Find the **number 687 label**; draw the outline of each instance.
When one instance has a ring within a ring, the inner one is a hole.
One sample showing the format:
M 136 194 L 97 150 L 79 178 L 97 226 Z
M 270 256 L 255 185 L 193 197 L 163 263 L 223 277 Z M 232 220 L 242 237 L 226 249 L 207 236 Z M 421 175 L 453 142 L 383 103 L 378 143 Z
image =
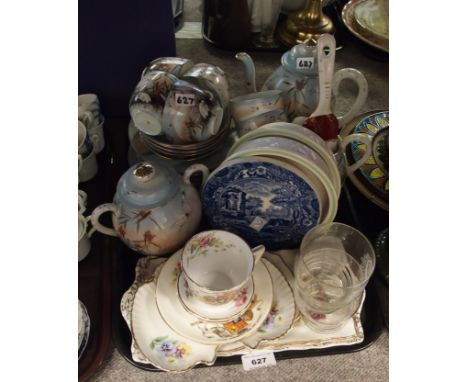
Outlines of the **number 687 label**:
M 176 105 L 181 106 L 185 106 L 187 107 L 194 106 L 196 102 L 196 99 L 194 94 L 175 93 L 175 99 Z
M 266 352 L 251 354 L 243 355 L 242 358 L 243 367 L 246 371 L 262 367 L 273 366 L 277 364 L 275 358 L 274 353 L 270 351 L 271 352 Z

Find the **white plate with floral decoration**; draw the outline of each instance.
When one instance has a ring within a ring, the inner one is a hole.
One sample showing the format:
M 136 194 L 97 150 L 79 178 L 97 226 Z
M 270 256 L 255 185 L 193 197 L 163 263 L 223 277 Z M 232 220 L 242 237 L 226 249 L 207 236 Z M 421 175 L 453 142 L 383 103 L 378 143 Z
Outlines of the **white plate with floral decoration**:
M 141 285 L 137 290 L 134 298 L 131 316 L 131 330 L 134 344 L 153 366 L 162 370 L 175 372 L 179 372 L 188 370 L 199 364 L 211 365 L 215 362 L 217 346 L 199 344 L 177 334 L 167 325 L 161 316 L 155 301 L 157 279 L 164 264 L 162 264 L 156 269 L 154 281 Z
M 271 277 L 265 265 L 260 260 L 256 265 L 252 275 L 255 288 L 253 297 L 245 313 L 234 319 L 227 321 L 209 321 L 199 318 L 185 308 L 178 295 L 177 283 L 181 270 L 180 264 L 182 251 L 180 250 L 168 259 L 164 264 L 157 282 L 156 295 L 157 304 L 164 320 L 175 332 L 184 337 L 203 344 L 216 345 L 238 341 L 250 335 L 260 327 L 266 318 L 272 306 L 273 294 L 273 289 Z
M 250 336 L 243 339 L 242 342 L 251 348 L 256 348 L 259 344 L 269 340 L 274 340 L 286 334 L 291 329 L 295 319 L 296 307 L 293 292 L 285 277 L 272 263 L 265 259 L 263 260 L 273 280 L 273 302 L 272 307 L 266 319 L 257 331 Z
M 235 318 L 244 313 L 247 309 L 253 297 L 254 289 L 254 284 L 251 277 L 246 286 L 242 288 L 233 300 L 226 304 L 216 305 L 205 303 L 193 296 L 183 275 L 181 274 L 178 279 L 178 294 L 182 304 L 192 313 L 202 319 L 210 321 L 217 321 Z
M 298 350 L 320 349 L 337 346 L 344 346 L 358 344 L 364 340 L 364 334 L 360 316 L 365 296 L 364 292 L 360 306 L 355 314 L 341 327 L 332 332 L 322 333 L 314 331 L 304 324 L 302 319 L 296 321 L 291 330 L 278 339 L 269 341 L 262 342 L 257 346 L 255 350 L 269 350 L 277 352 L 283 351 Z M 218 348 L 217 355 L 220 357 L 225 357 L 248 354 L 254 350 L 242 344 L 242 342 L 223 345 Z

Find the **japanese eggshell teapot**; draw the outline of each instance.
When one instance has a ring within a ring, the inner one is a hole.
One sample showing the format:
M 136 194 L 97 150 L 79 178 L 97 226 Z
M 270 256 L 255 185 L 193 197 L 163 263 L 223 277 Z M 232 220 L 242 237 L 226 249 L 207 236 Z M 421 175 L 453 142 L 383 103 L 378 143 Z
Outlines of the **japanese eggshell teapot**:
M 319 96 L 319 86 L 316 42 L 310 39 L 286 52 L 282 55 L 281 64 L 269 77 L 263 85 L 261 91 L 277 89 L 282 91 L 285 104 L 285 110 L 290 121 L 299 116 L 307 116 L 315 110 L 318 104 Z M 368 90 L 367 81 L 361 72 L 352 68 L 344 68 L 334 73 L 333 88 L 333 94 L 336 99 L 339 92 L 339 85 L 343 79 L 348 78 L 356 82 L 358 89 L 358 95 L 348 112 L 338 118 L 341 127 L 354 117 L 366 101 Z M 242 62 L 245 73 L 246 84 L 249 92 L 256 92 L 255 79 L 255 67 L 251 58 L 246 52 L 236 53 L 236 58 Z
M 91 222 L 95 229 L 101 233 L 113 236 L 117 236 L 131 249 L 146 255 L 161 255 L 170 253 L 182 247 L 185 243 L 196 231 L 201 219 L 201 204 L 198 192 L 190 182 L 190 178 L 193 173 L 201 171 L 204 183 L 209 173 L 209 169 L 198 163 L 187 168 L 182 178 L 174 169 L 152 161 L 146 161 L 137 164 L 128 169 L 121 177 L 118 183 L 113 203 L 107 203 L 96 207 L 91 216 Z M 111 212 L 113 228 L 104 227 L 99 221 L 99 217 L 106 212 Z

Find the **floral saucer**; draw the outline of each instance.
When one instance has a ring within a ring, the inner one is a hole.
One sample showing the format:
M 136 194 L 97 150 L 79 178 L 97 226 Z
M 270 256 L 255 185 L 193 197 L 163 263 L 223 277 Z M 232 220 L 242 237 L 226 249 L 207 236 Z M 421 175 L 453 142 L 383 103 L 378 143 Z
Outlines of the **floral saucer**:
M 158 307 L 155 303 L 156 283 L 164 264 L 161 264 L 156 270 L 154 276 L 154 281 L 141 285 L 136 291 L 132 305 L 130 326 L 134 343 L 133 347 L 138 349 L 148 362 L 154 366 L 162 370 L 176 372 L 186 371 L 201 363 L 208 365 L 215 364 L 217 346 L 204 345 L 189 340 L 175 333 L 165 322 L 161 316 Z M 136 358 L 139 362 L 142 357 L 140 356 Z
M 78 312 L 79 318 L 78 346 L 78 359 L 80 359 L 86 347 L 88 341 L 90 330 L 90 319 L 88 313 L 84 304 L 79 300 L 79 308 Z
M 266 319 L 258 330 L 252 335 L 240 341 L 251 348 L 256 348 L 258 344 L 264 341 L 276 339 L 287 333 L 291 328 L 295 320 L 296 306 L 292 289 L 284 276 L 272 263 L 267 260 L 263 260 L 273 280 L 273 305 Z
M 272 306 L 273 292 L 272 279 L 265 265 L 260 260 L 256 265 L 252 275 L 255 288 L 253 298 L 246 311 L 240 316 L 232 320 L 213 322 L 201 319 L 188 311 L 181 302 L 178 293 L 177 283 L 181 269 L 180 263 L 182 251 L 180 249 L 164 264 L 157 282 L 156 295 L 157 305 L 164 321 L 176 332 L 185 338 L 202 344 L 215 345 L 238 341 L 250 335 L 260 327 L 268 315 Z
M 341 327 L 332 332 L 325 333 L 315 332 L 303 323 L 302 319 L 295 322 L 292 328 L 283 336 L 274 340 L 261 342 L 256 348 L 256 350 L 271 350 L 277 352 L 283 351 L 300 350 L 319 349 L 337 346 L 341 346 L 352 345 L 360 343 L 364 340 L 364 334 L 361 322 L 361 310 L 366 296 L 364 291 L 360 305 L 356 313 Z M 217 355 L 220 357 L 226 357 L 251 353 L 254 350 L 239 342 L 223 345 L 218 348 Z
M 186 309 L 203 320 L 212 321 L 216 321 L 230 319 L 237 317 L 244 313 L 247 309 L 253 297 L 254 291 L 254 284 L 252 278 L 249 281 L 246 287 L 241 289 L 241 290 L 234 300 L 226 304 L 217 305 L 213 305 L 205 303 L 199 299 L 195 298 L 189 289 L 186 281 L 182 274 L 180 274 L 178 280 L 178 296 Z

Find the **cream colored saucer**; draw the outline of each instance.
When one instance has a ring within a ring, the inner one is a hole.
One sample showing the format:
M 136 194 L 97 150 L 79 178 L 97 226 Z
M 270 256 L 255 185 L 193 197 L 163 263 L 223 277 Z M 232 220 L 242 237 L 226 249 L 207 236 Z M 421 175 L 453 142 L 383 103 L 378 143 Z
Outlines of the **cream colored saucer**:
M 155 270 L 155 280 L 151 282 L 141 285 L 136 291 L 134 298 L 131 314 L 131 330 L 135 348 L 138 348 L 142 355 L 154 366 L 162 370 L 169 371 L 185 371 L 201 363 L 211 365 L 215 362 L 217 346 L 213 345 L 204 345 L 189 340 L 175 333 L 165 322 L 162 318 L 155 302 L 156 286 L 157 279 L 163 266 L 163 263 Z M 136 358 L 139 362 L 140 357 Z
M 276 339 L 286 334 L 291 328 L 295 319 L 296 307 L 293 292 L 284 275 L 268 260 L 264 259 L 264 262 L 273 280 L 273 305 L 266 319 L 261 326 L 255 333 L 240 341 L 251 348 L 255 348 L 261 343 L 265 343 L 266 341 Z
M 156 295 L 156 301 L 163 319 L 176 332 L 185 338 L 204 344 L 213 345 L 224 344 L 237 341 L 250 335 L 260 327 L 268 315 L 272 305 L 273 295 L 273 290 L 271 276 L 262 261 L 258 262 L 252 275 L 255 289 L 253 298 L 246 312 L 232 321 L 220 322 L 212 322 L 203 320 L 189 312 L 179 300 L 177 283 L 180 272 L 181 251 L 178 251 L 164 264 L 157 282 Z
M 230 319 L 241 315 L 246 311 L 253 297 L 254 290 L 254 286 L 252 278 L 249 281 L 246 287 L 241 290 L 234 300 L 226 304 L 218 305 L 212 305 L 205 303 L 192 295 L 182 274 L 178 277 L 178 295 L 183 305 L 193 314 L 202 319 L 210 321 L 216 321 Z

